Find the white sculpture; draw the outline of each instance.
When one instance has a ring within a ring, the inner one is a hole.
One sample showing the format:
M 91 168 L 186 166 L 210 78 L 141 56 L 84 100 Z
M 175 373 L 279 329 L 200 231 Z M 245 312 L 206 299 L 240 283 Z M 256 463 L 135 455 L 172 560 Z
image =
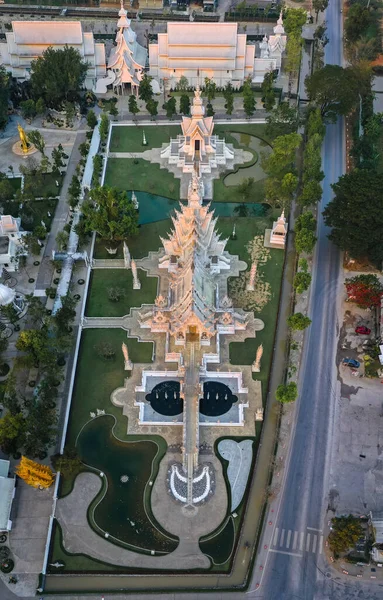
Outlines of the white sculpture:
M 147 142 L 144 130 L 143 131 L 143 137 L 142 144 L 143 146 L 147 146 Z
M 131 261 L 131 266 L 133 278 L 133 289 L 141 289 L 141 284 L 138 278 L 137 271 L 137 267 L 135 262 L 133 258 Z
M 260 372 L 260 363 L 263 353 L 263 346 L 261 343 L 257 350 L 255 360 L 252 364 L 252 372 Z
M 97 416 L 101 416 L 105 415 L 105 410 L 101 409 L 96 409 L 97 411 Z
M 96 417 L 96 413 L 94 412 L 90 412 L 90 416 L 92 419 Z
M 264 411 L 263 408 L 258 408 L 257 410 L 256 408 L 255 421 L 263 421 L 263 415 Z
M 134 207 L 137 211 L 139 208 L 139 203 L 136 195 L 134 191 L 132 191 L 132 197 L 131 199 Z
M 123 249 L 124 263 L 125 268 L 129 269 L 131 266 L 131 258 L 129 249 L 125 241 L 124 241 L 123 245 Z
M 128 348 L 126 344 L 126 343 L 123 342 L 122 345 L 122 350 L 124 358 L 124 370 L 132 370 L 133 368 L 133 364 L 129 357 Z
M 253 261 L 250 272 L 249 280 L 247 284 L 246 289 L 248 291 L 254 291 L 255 287 L 255 281 L 257 270 L 257 263 Z
M 277 248 L 284 248 L 285 246 L 287 232 L 288 226 L 286 219 L 284 215 L 284 209 L 281 215 L 273 225 L 270 235 L 270 246 Z

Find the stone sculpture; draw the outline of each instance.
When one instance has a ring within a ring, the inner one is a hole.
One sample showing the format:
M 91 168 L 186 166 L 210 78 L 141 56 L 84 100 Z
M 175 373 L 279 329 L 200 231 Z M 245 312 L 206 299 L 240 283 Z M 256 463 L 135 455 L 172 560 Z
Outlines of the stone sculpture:
M 252 372 L 260 372 L 260 363 L 263 353 L 263 346 L 261 343 L 260 346 L 258 346 L 256 354 L 256 358 L 254 362 L 252 364 Z
M 137 267 L 135 262 L 134 259 L 131 259 L 131 266 L 133 278 L 133 289 L 141 289 L 141 284 L 138 278 L 137 271 Z
M 246 288 L 247 291 L 254 291 L 255 287 L 255 280 L 257 272 L 257 263 L 253 262 L 251 267 L 249 279 Z
M 133 368 L 133 364 L 129 357 L 128 348 L 125 342 L 123 342 L 122 345 L 122 350 L 124 358 L 124 370 L 132 370 Z

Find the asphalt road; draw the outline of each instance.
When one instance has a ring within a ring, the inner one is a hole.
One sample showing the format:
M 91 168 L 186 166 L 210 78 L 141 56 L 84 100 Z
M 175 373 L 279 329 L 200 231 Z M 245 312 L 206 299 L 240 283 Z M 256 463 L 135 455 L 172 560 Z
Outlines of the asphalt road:
M 339 306 L 342 282 L 341 253 L 327 238 L 328 231 L 320 215 L 318 222 L 318 239 L 314 261 L 314 276 L 311 287 L 310 317 L 313 323 L 307 332 L 301 369 L 300 392 L 295 433 L 278 515 L 275 522 L 275 528 L 262 579 L 261 588 L 248 594 L 250 598 L 270 600 L 347 600 L 353 598 L 377 599 L 383 597 L 382 587 L 371 584 L 362 584 L 354 579 L 348 582 L 329 569 L 323 554 L 323 543 L 327 518 L 326 513 L 329 495 L 329 470 L 331 463 L 331 443 L 334 412 L 339 395 L 337 379 L 336 350 L 341 321 Z M 331 183 L 335 182 L 344 171 L 345 155 L 343 120 L 339 120 L 337 124 L 327 126 L 323 152 L 323 168 L 325 175 L 320 213 L 332 196 Z M 326 62 L 332 64 L 342 64 L 341 14 L 339 0 L 331 0 L 326 15 L 329 43 L 326 47 Z

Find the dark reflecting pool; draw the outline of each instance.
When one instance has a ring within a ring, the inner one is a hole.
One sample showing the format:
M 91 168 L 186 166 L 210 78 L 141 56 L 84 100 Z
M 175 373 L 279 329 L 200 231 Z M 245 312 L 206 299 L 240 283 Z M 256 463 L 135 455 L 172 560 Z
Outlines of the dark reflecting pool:
M 158 445 L 151 441 L 123 442 L 115 438 L 112 431 L 115 421 L 111 415 L 95 419 L 87 424 L 80 435 L 77 444 L 79 455 L 85 464 L 104 472 L 108 486 L 105 495 L 94 511 L 94 520 L 97 526 L 119 540 L 140 549 L 146 549 L 165 552 L 171 552 L 177 547 L 178 543 L 174 538 L 168 538 L 155 521 L 153 517 L 149 518 L 144 505 L 144 497 L 145 487 L 151 476 L 152 470 L 152 464 L 158 452 Z
M 204 391 L 204 397 L 200 401 L 200 412 L 206 416 L 220 416 L 228 412 L 232 406 L 239 399 L 232 392 L 228 386 L 219 382 L 206 382 L 203 387 Z
M 180 396 L 180 384 L 176 381 L 165 381 L 156 385 L 151 392 L 152 393 L 146 395 L 146 399 L 157 413 L 167 416 L 174 416 L 183 412 L 183 400 Z

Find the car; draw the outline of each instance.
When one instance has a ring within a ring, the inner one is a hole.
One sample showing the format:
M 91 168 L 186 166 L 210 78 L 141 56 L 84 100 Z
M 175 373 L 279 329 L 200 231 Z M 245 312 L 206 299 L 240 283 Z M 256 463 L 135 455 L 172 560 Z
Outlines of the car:
M 360 362 L 354 359 L 348 358 L 344 358 L 342 362 L 343 362 L 343 364 L 352 368 L 359 368 L 360 366 Z
M 355 333 L 357 334 L 368 335 L 371 333 L 371 329 L 365 326 L 358 326 L 357 328 L 356 326 Z

